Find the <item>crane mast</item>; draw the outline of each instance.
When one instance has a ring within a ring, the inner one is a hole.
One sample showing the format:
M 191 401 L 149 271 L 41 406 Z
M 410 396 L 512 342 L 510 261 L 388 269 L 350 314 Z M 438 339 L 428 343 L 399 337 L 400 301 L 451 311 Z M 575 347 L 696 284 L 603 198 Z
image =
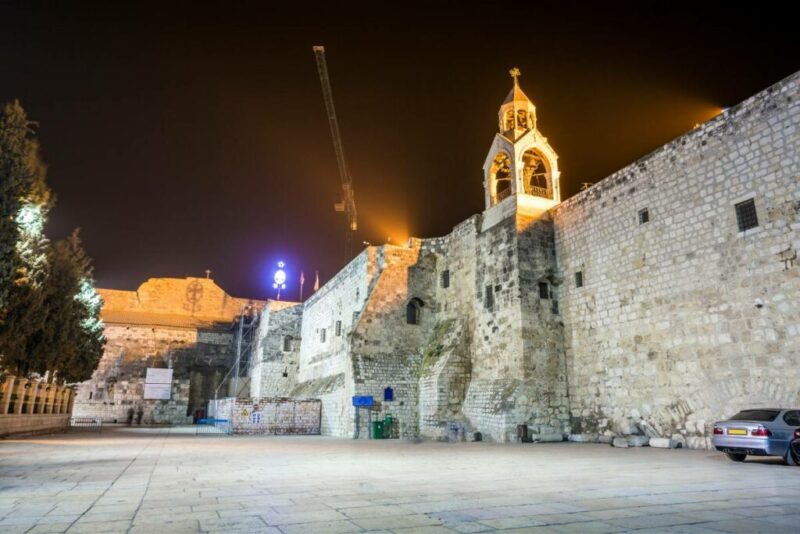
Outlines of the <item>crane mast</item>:
M 336 212 L 345 212 L 348 224 L 345 236 L 345 246 L 344 250 L 345 262 L 349 261 L 352 256 L 353 237 L 357 227 L 357 216 L 352 179 L 346 161 L 340 132 L 338 124 L 325 56 L 325 50 L 323 46 L 313 46 L 315 56 L 330 128 L 341 182 L 342 192 L 341 201 L 334 204 Z

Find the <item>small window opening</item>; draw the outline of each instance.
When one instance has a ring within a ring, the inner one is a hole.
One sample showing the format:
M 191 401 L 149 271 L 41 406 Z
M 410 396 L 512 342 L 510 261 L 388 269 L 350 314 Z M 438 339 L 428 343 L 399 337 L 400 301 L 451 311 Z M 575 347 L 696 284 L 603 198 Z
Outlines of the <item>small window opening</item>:
M 421 316 L 421 308 L 424 304 L 421 300 L 415 297 L 408 302 L 406 312 L 406 316 L 407 324 L 416 325 L 420 324 Z
M 643 208 L 645 209 L 639 210 L 638 215 L 639 224 L 641 225 L 646 223 L 649 222 L 649 212 L 648 208 Z
M 283 339 L 283 352 L 291 352 L 293 349 L 293 337 L 291 336 L 285 336 Z M 265 356 L 266 354 L 266 349 L 267 347 L 265 345 L 264 350 Z
M 582 271 L 578 271 L 576 272 L 575 273 L 575 284 L 577 288 L 583 287 L 584 282 L 583 279 L 583 275 Z
M 336 323 L 335 327 L 336 337 L 341 336 L 341 330 L 342 324 L 341 320 L 337 320 Z
M 550 298 L 549 289 L 549 284 L 546 282 L 539 282 L 538 286 L 539 290 L 539 295 L 540 299 L 548 299 Z
M 751 199 L 735 204 L 735 210 L 739 232 L 745 232 L 745 231 L 759 226 L 754 199 Z
M 559 313 L 559 304 L 557 300 L 553 299 L 552 302 L 552 314 L 554 315 L 558 315 Z
M 89 400 L 92 400 L 93 396 L 93 392 L 91 390 L 89 393 Z
M 444 288 L 448 288 L 450 284 L 450 274 L 449 270 L 444 270 L 441 275 L 441 287 Z
M 320 340 L 323 344 L 326 340 L 326 330 L 325 328 L 321 328 L 320 331 Z
M 494 305 L 494 293 L 492 285 L 487 285 L 485 289 L 484 300 L 484 304 L 486 309 L 493 309 Z

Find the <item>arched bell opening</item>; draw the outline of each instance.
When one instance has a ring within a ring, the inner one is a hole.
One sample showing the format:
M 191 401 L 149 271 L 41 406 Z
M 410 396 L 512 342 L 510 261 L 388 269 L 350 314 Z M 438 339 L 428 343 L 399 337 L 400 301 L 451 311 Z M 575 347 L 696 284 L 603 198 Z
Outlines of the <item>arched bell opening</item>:
M 495 157 L 490 169 L 490 184 L 491 206 L 495 205 L 511 194 L 511 158 L 504 152 L 499 152 Z
M 553 200 L 553 186 L 551 169 L 548 161 L 538 150 L 530 149 L 523 154 L 522 161 L 523 167 L 522 171 L 523 185 L 523 190 L 525 194 Z

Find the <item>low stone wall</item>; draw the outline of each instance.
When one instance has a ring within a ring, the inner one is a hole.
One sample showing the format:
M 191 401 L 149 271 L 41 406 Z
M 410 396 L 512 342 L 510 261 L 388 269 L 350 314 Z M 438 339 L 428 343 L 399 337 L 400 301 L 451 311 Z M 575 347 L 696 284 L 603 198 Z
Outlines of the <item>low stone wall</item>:
M 7 415 L 0 415 L 0 438 L 31 434 L 40 434 L 66 431 L 69 423 L 70 414 L 11 414 Z
M 233 434 L 288 435 L 320 435 L 321 415 L 321 401 L 316 399 L 263 398 L 251 399 L 229 399 L 218 400 L 215 418 L 231 420 Z

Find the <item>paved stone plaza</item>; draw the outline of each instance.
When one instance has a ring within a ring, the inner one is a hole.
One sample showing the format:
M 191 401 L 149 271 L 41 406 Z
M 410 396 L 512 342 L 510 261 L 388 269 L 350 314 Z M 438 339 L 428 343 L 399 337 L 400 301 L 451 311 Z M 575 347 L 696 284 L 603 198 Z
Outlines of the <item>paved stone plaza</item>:
M 710 450 L 616 449 L 606 445 L 570 443 L 511 445 L 480 443 L 413 443 L 397 441 L 356 441 L 322 437 L 195 436 L 186 429 L 118 429 L 98 434 L 82 433 L 0 441 L 0 532 L 260 532 L 288 533 L 363 532 L 565 532 L 588 533 L 623 532 L 798 532 L 800 528 L 800 470 L 767 460 L 736 464 Z

